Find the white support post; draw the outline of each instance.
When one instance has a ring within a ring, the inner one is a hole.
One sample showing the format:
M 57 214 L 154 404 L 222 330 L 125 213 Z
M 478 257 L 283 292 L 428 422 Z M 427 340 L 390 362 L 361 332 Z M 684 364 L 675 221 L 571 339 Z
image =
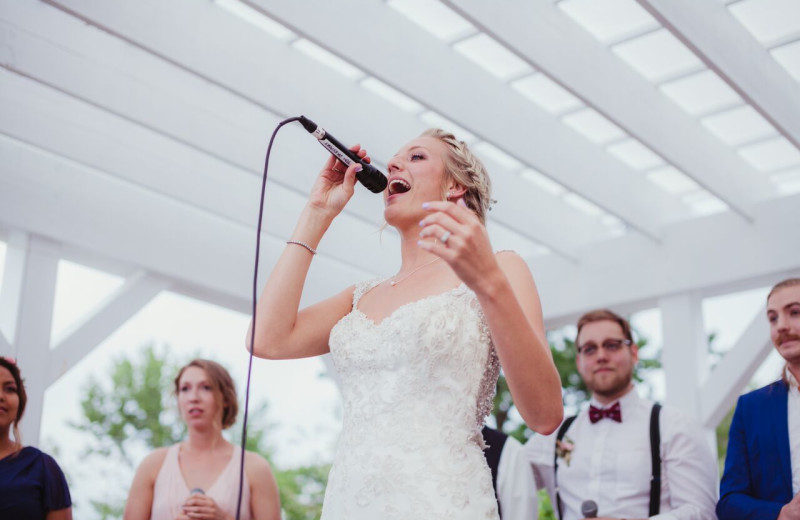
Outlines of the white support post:
M 659 303 L 662 318 L 663 344 L 662 360 L 666 377 L 666 403 L 682 410 L 701 423 L 701 411 L 698 397 L 701 386 L 708 374 L 707 360 L 708 354 L 708 347 L 703 318 L 701 297 L 696 292 L 688 292 L 662 298 Z M 717 453 L 713 426 L 705 428 L 707 441 L 713 453 Z
M 697 294 L 690 292 L 662 298 L 659 303 L 661 314 L 664 346 L 662 357 L 666 377 L 667 403 L 677 407 L 699 420 L 700 416 L 697 396 L 701 383 L 707 375 L 707 343 L 704 330 L 701 301 Z
M 60 339 L 54 342 L 55 346 L 46 385 L 52 384 L 106 338 L 161 292 L 169 287 L 169 280 L 143 272 L 138 272 L 127 280 L 125 284 L 112 294 L 79 323 L 72 328 Z
M 23 443 L 36 446 L 39 440 L 41 417 L 50 361 L 50 341 L 59 252 L 56 244 L 40 237 L 15 233 L 8 242 L 6 269 L 4 277 L 2 300 L 3 325 L 14 347 L 14 353 L 25 380 L 28 400 L 24 418 L 20 425 Z
M 742 334 L 738 341 L 715 368 L 703 386 L 700 396 L 701 419 L 706 428 L 715 428 L 734 404 L 740 394 L 772 349 L 768 323 L 764 313 L 766 308 L 762 307 Z
M 13 347 L 10 342 L 9 342 L 0 330 L 0 356 L 7 356 L 14 357 L 14 352 Z

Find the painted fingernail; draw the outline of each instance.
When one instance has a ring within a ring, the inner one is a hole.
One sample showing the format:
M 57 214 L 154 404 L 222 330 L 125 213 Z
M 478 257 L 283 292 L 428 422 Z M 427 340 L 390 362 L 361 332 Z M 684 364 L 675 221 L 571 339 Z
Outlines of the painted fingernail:
M 458 204 L 460 204 L 462 206 L 467 207 L 467 206 L 463 198 L 459 198 L 458 200 Z
M 357 164 L 355 167 L 355 171 L 358 172 L 362 171 L 363 168 L 361 164 Z
M 419 223 L 420 228 L 425 226 L 425 222 L 426 221 L 422 220 Z
M 423 204 L 422 202 L 422 208 L 424 209 L 428 209 L 430 205 L 428 202 L 424 202 Z

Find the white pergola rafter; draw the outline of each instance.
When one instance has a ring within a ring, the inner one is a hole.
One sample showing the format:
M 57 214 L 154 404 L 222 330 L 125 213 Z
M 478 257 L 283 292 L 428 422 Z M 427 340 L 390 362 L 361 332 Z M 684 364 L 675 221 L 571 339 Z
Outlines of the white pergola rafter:
M 230 80 L 230 67 L 237 66 L 236 74 L 248 74 L 249 62 L 236 62 L 232 66 L 225 56 L 213 61 L 213 42 L 208 43 L 207 58 L 198 68 L 164 66 L 162 60 L 103 33 L 85 33 L 82 22 L 59 12 L 48 12 L 31 6 L 29 12 L 20 9 L 12 23 L 0 28 L 7 31 L 16 45 L 7 50 L 14 55 L 11 69 L 49 85 L 56 85 L 69 94 L 171 138 L 179 136 L 184 143 L 244 171 L 260 163 L 265 143 L 264 130 L 277 123 L 277 118 L 262 113 L 258 108 L 297 95 L 296 82 L 286 76 L 255 72 L 263 76 L 259 82 L 270 87 L 262 90 L 251 87 L 241 94 L 259 105 L 244 103 L 224 90 L 195 81 L 189 85 L 188 72 L 223 83 Z M 599 222 L 575 211 L 561 200 L 522 183 L 513 190 L 505 190 L 504 195 L 513 201 L 509 204 L 504 199 L 492 215 L 493 221 L 532 238 L 567 258 L 571 258 L 575 247 L 590 237 L 595 239 L 610 235 L 610 231 Z M 281 42 L 277 41 L 210 5 L 193 5 L 189 8 L 207 10 L 227 18 L 232 27 L 229 41 L 240 41 L 245 54 L 253 40 L 270 56 L 271 70 L 298 69 L 297 63 L 303 63 L 306 70 L 297 72 L 299 76 L 323 75 L 328 93 L 358 105 L 368 112 L 382 113 L 385 129 L 397 138 L 392 147 L 425 128 L 414 115 L 406 113 Z M 291 192 L 291 197 L 304 196 L 312 182 L 314 170 L 300 172 L 296 159 L 274 157 L 271 178 Z M 337 136 L 361 134 L 365 133 L 352 118 L 342 119 L 342 110 L 333 110 L 326 97 L 308 96 L 309 114 L 322 114 L 327 120 L 342 120 L 336 128 Z M 152 77 L 163 84 L 158 88 L 129 81 L 129 71 L 103 68 L 103 63 L 116 63 L 137 55 L 133 65 L 138 72 Z M 363 197 L 347 209 L 351 213 L 380 225 L 379 197 Z M 523 228 L 505 208 L 524 197 L 532 211 Z M 218 112 L 212 120 L 196 113 L 191 100 L 210 99 Z M 46 40 L 46 33 L 70 31 L 73 35 L 68 44 L 71 52 Z M 221 121 L 230 121 L 229 138 L 219 141 L 207 129 Z M 376 149 L 368 139 L 371 153 L 377 157 L 394 155 L 394 148 L 380 145 L 391 140 L 378 140 Z M 291 141 L 293 149 L 312 149 L 324 157 L 309 139 L 295 135 Z M 176 48 L 167 57 L 175 62 L 195 50 Z M 516 180 L 515 172 L 505 172 L 501 166 L 492 166 L 497 177 L 506 176 Z M 42 56 L 58 56 L 59 67 L 47 66 Z M 95 78 L 99 75 L 106 77 L 101 89 L 96 82 L 77 78 Z M 553 219 L 564 224 L 560 230 L 544 223 Z M 155 46 L 145 35 L 142 47 Z M 171 16 L 185 16 L 187 12 L 181 11 Z M 198 26 L 198 32 L 213 30 Z M 258 157 L 257 161 L 247 161 L 246 157 Z M 564 229 L 578 230 L 564 234 Z
M 347 56 L 381 80 L 426 105 L 435 107 L 438 112 L 482 138 L 493 136 L 489 140 L 518 160 L 556 179 L 568 188 L 622 219 L 630 226 L 657 241 L 661 234 L 660 226 L 663 221 L 687 215 L 688 208 L 664 193 L 608 153 L 527 100 L 504 82 L 491 76 L 447 45 L 418 27 L 382 3 L 365 1 L 336 5 L 320 0 L 313 0 L 306 11 L 302 12 L 283 2 L 268 0 L 250 0 L 249 3 L 339 56 Z M 374 21 L 354 32 L 340 31 L 330 19 L 366 17 Z M 492 101 L 490 110 L 476 109 L 476 99 L 459 95 L 465 85 Z M 385 56 L 392 56 L 414 70 L 413 74 L 398 73 L 398 66 L 385 60 Z M 617 187 L 624 185 L 638 194 L 635 199 L 624 196 Z M 395 38 L 386 38 L 386 31 L 390 29 Z M 595 174 L 603 171 L 602 180 Z
M 478 0 L 444 0 L 447 4 L 498 41 L 503 42 L 524 60 L 548 75 L 638 139 L 746 218 L 751 219 L 754 202 L 771 195 L 771 188 L 759 180 L 758 173 L 735 152 L 709 133 L 698 120 L 690 116 L 669 100 L 650 82 L 617 57 L 551 3 L 543 2 L 511 2 L 489 3 Z
M 768 50 L 753 37 L 731 14 L 726 6 L 718 2 L 708 2 L 688 0 L 636 0 L 640 4 L 689 47 L 701 59 L 769 121 L 796 147 L 800 148 L 800 95 L 797 82 L 773 59 Z
M 140 271 L 129 277 L 122 286 L 111 294 L 90 313 L 61 337 L 55 341 L 50 361 L 47 382 L 48 386 L 57 380 L 80 360 L 164 290 L 169 289 L 169 280 Z

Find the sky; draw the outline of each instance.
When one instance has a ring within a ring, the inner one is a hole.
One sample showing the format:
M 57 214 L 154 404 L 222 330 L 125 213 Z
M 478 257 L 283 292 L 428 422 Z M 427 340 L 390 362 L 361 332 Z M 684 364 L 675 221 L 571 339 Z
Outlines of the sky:
M 87 467 L 82 462 L 81 451 L 91 440 L 66 424 L 79 418 L 82 393 L 91 377 L 102 379 L 120 356 L 136 356 L 146 344 L 154 344 L 160 352 L 168 351 L 172 359 L 186 360 L 193 356 L 209 357 L 223 363 L 234 376 L 243 403 L 248 357 L 243 344 L 250 316 L 164 291 L 62 377 L 45 394 L 41 446 L 54 454 L 70 476 L 73 497 L 81 517 L 92 518 L 87 500 L 115 496 L 108 486 L 97 486 L 98 479 L 110 478 L 118 480 L 132 477 L 113 463 L 101 468 Z M 250 423 L 269 424 L 267 443 L 275 451 L 274 463 L 281 468 L 332 461 L 342 411 L 338 391 L 332 379 L 326 376 L 325 364 L 318 357 L 304 360 L 282 361 L 254 360 L 251 393 L 251 409 L 263 402 L 268 402 L 266 417 L 249 416 Z M 120 278 L 69 262 L 60 261 L 53 322 L 53 337 L 57 338 L 123 282 Z M 705 299 L 703 308 L 706 330 L 717 334 L 716 347 L 724 352 L 732 346 L 764 303 L 768 287 L 740 293 Z M 651 344 L 641 352 L 645 358 L 660 349 L 662 338 L 659 310 L 652 309 L 636 313 L 630 318 L 634 327 Z M 777 379 L 783 361 L 773 351 L 754 377 L 751 386 L 760 386 Z M 663 374 L 656 373 L 650 380 L 655 398 L 664 400 Z M 0 241 L 0 274 L 5 264 L 5 244 Z M 567 327 L 559 332 L 574 339 L 574 327 Z

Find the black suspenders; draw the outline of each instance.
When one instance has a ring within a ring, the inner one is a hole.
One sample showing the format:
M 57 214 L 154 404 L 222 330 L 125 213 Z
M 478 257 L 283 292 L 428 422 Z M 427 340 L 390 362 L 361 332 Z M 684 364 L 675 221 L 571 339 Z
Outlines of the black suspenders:
M 659 420 L 661 405 L 655 402 L 651 410 L 650 425 L 650 440 L 652 472 L 650 491 L 649 516 L 653 516 L 658 514 L 660 510 L 661 472 L 660 439 L 660 431 Z M 559 519 L 563 519 L 563 508 L 560 496 L 557 477 L 558 463 L 558 444 L 564 437 L 567 431 L 577 416 L 571 416 L 563 422 L 558 431 L 556 438 L 556 453 L 554 457 L 554 478 L 556 501 L 556 506 Z

